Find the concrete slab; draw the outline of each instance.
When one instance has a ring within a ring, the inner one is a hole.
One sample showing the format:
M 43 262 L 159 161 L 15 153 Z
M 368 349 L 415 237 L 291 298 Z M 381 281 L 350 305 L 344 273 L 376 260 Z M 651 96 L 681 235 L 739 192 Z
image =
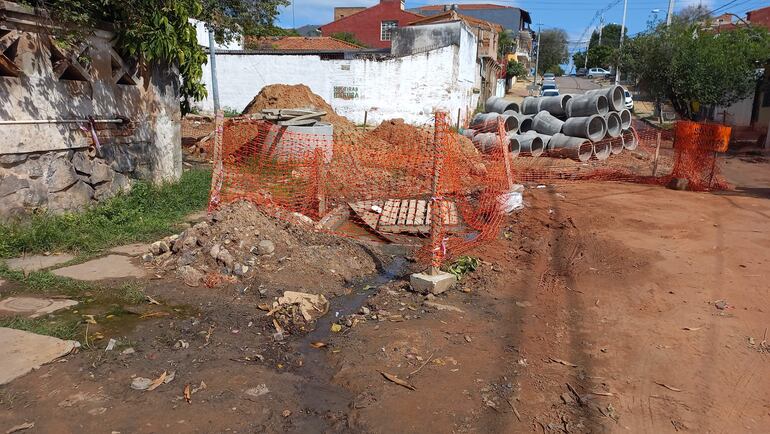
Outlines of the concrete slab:
M 29 314 L 30 318 L 34 318 L 77 305 L 78 301 L 66 299 L 55 299 L 27 297 L 10 297 L 0 302 L 0 312 L 18 313 L 25 314 Z
M 456 276 L 450 273 L 442 272 L 438 272 L 437 274 L 421 273 L 415 273 L 410 276 L 410 284 L 414 290 L 420 293 L 430 293 L 437 295 L 449 290 L 456 282 Z
M 42 365 L 50 362 L 69 353 L 80 344 L 75 341 L 68 341 L 24 331 L 7 328 L 0 328 L 0 348 L 4 349 L 0 353 L 0 385 L 5 384 L 38 368 Z
M 30 272 L 37 271 L 62 264 L 74 259 L 74 255 L 64 254 L 59 254 L 55 255 L 34 255 L 10 259 L 6 260 L 6 265 L 12 270 Z
M 135 257 L 136 256 L 140 256 L 150 251 L 150 247 L 149 244 L 141 243 L 136 243 L 127 245 L 115 247 L 109 250 L 110 253 L 112 253 Z
M 139 278 L 144 277 L 147 273 L 145 269 L 133 264 L 130 258 L 126 256 L 113 254 L 80 264 L 53 270 L 52 273 L 63 277 L 67 277 L 78 280 L 91 281 L 132 277 Z

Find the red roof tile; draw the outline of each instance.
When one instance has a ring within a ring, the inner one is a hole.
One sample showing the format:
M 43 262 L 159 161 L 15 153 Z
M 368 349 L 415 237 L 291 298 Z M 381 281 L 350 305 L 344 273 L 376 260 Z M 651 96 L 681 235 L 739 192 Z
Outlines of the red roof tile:
M 480 4 L 458 4 L 457 7 L 460 10 L 466 10 L 489 9 L 495 9 L 508 8 L 511 6 L 505 6 L 494 4 L 482 3 Z M 427 11 L 436 10 L 443 11 L 447 5 L 430 5 L 416 8 L 416 9 L 421 10 Z
M 327 36 L 313 37 L 289 36 L 271 37 L 255 38 L 247 37 L 246 46 L 251 49 L 285 51 L 348 51 L 359 50 L 363 48 L 357 45 Z

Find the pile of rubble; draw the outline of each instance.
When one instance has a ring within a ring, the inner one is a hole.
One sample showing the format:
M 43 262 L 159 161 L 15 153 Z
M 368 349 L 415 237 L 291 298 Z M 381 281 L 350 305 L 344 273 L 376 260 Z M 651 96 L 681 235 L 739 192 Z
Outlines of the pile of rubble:
M 173 272 L 189 286 L 196 287 L 203 284 L 211 288 L 227 282 L 247 281 L 259 284 L 279 284 L 284 287 L 299 288 L 306 285 L 323 290 L 324 283 L 332 287 L 339 287 L 339 282 L 347 282 L 374 273 L 377 268 L 371 255 L 360 246 L 348 240 L 317 232 L 298 224 L 290 223 L 267 215 L 250 202 L 242 201 L 224 207 L 209 216 L 207 220 L 198 223 L 182 232 L 151 244 L 149 253 L 142 258 L 151 263 L 162 273 Z

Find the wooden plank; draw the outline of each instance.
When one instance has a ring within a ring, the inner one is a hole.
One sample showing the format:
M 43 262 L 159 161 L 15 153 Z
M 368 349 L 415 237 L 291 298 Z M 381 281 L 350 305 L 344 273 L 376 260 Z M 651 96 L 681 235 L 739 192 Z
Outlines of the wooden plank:
M 380 220 L 380 225 L 393 225 L 396 223 L 400 202 L 401 201 L 390 199 L 385 202 L 383 210 L 382 216 Z
M 450 222 L 449 208 L 449 204 L 447 201 L 443 200 L 439 202 L 440 206 L 440 209 L 439 207 L 442 223 L 444 225 L 448 225 Z
M 414 225 L 421 225 L 425 224 L 426 218 L 425 214 L 426 212 L 426 200 L 417 200 L 416 215 L 414 221 Z
M 449 225 L 457 225 L 459 222 L 459 217 L 456 203 L 452 202 L 448 202 L 449 206 Z
M 425 225 L 430 225 L 432 220 L 432 206 L 433 202 L 428 200 L 427 205 L 426 216 L 425 221 Z
M 350 208 L 363 220 L 365 224 L 376 230 L 378 226 L 381 214 L 372 210 L 373 205 L 374 206 L 382 207 L 382 201 L 360 201 L 362 202 L 349 203 Z
M 396 224 L 401 225 L 405 225 L 406 223 L 408 211 L 408 200 L 401 200 L 400 205 L 397 222 Z
M 417 200 L 412 198 L 409 202 L 407 216 L 406 224 L 409 225 L 414 225 L 415 223 L 415 219 L 417 204 Z

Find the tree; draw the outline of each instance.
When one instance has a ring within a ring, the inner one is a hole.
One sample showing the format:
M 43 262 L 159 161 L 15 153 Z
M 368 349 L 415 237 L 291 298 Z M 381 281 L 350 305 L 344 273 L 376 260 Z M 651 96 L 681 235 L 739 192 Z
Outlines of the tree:
M 620 63 L 624 70 L 631 74 L 657 99 L 668 98 L 677 112 L 683 118 L 697 120 L 699 111 L 693 107 L 700 105 L 728 105 L 747 97 L 754 92 L 757 82 L 757 71 L 770 57 L 770 36 L 767 30 L 761 27 L 743 27 L 718 34 L 703 29 L 697 24 L 675 21 L 668 27 L 660 25 L 631 39 L 625 49 Z
M 620 41 L 621 25 L 611 23 L 603 26 L 601 33 L 601 45 L 604 45 L 612 47 L 619 47 Z M 599 32 L 595 30 L 591 36 L 589 44 L 589 49 L 599 45 Z M 626 28 L 624 32 L 625 41 L 628 41 L 627 35 L 628 31 Z
M 347 32 L 337 32 L 329 35 L 330 37 L 347 42 L 353 44 L 363 47 L 367 46 L 357 39 L 353 33 Z
M 513 77 L 522 78 L 526 77 L 528 73 L 527 68 L 521 63 L 515 60 L 510 60 L 507 64 L 506 73 L 506 77 L 509 78 Z
M 507 54 L 513 52 L 515 45 L 515 41 L 510 35 L 507 31 L 503 30 L 504 31 L 499 32 L 498 41 L 498 59 L 503 60 Z
M 703 4 L 694 5 L 694 4 L 686 7 L 674 15 L 674 16 L 672 21 L 683 23 L 694 23 L 706 20 L 708 20 L 711 16 L 710 8 Z
M 565 30 L 561 29 L 549 29 L 541 31 L 540 37 L 539 60 L 539 66 L 543 71 L 556 70 L 559 65 L 569 61 L 569 55 L 567 41 L 567 34 Z
M 609 69 L 616 64 L 616 57 L 619 49 L 604 44 L 600 45 L 597 45 L 588 49 L 588 68 L 599 67 Z
M 584 51 L 579 51 L 574 53 L 572 57 L 573 63 L 576 69 L 583 68 L 585 67 L 586 63 L 586 52 Z

